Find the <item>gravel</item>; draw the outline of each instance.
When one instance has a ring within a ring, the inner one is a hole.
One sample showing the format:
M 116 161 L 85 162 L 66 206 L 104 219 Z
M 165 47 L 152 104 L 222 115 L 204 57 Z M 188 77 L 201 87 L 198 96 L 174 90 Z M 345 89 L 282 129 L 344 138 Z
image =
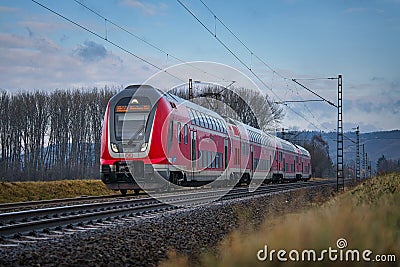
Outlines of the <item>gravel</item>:
M 167 253 L 174 250 L 178 253 L 187 255 L 194 264 L 202 252 L 211 250 L 231 231 L 238 228 L 254 227 L 272 216 L 295 211 L 308 206 L 318 204 L 330 197 L 333 193 L 331 188 L 326 187 L 317 189 L 304 189 L 276 194 L 239 200 L 220 201 L 211 205 L 176 210 L 165 213 L 142 218 L 122 219 L 110 221 L 108 226 L 56 236 L 47 240 L 42 240 L 32 243 L 23 243 L 16 247 L 0 247 L 0 266 L 156 266 L 162 260 L 167 258 Z

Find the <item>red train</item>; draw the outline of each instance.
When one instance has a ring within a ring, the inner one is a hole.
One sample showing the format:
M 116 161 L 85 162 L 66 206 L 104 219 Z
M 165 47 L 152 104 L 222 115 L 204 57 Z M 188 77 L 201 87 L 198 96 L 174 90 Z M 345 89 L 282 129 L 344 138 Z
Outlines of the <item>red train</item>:
M 261 183 L 306 180 L 311 177 L 310 154 L 306 149 L 229 118 L 223 118 L 217 113 L 171 94 L 146 85 L 130 85 L 110 99 L 105 113 L 102 136 L 101 153 L 101 179 L 109 189 L 120 190 L 122 194 L 126 194 L 127 190 L 133 190 L 137 193 L 141 189 L 157 189 L 164 188 L 172 184 L 187 186 L 195 186 L 211 183 L 223 186 L 255 182 Z

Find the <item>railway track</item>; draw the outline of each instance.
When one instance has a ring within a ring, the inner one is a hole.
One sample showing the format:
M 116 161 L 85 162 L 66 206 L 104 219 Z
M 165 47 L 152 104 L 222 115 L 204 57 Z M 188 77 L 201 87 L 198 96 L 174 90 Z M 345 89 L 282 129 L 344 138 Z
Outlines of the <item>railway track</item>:
M 123 218 L 132 218 L 148 214 L 153 214 L 162 213 L 171 210 L 183 208 L 189 206 L 200 205 L 214 201 L 222 201 L 276 193 L 310 187 L 323 186 L 335 186 L 337 181 L 331 180 L 326 181 L 321 181 L 281 184 L 261 186 L 253 192 L 249 192 L 248 188 L 236 188 L 225 194 L 227 190 L 215 189 L 203 191 L 193 191 L 177 192 L 173 194 L 160 194 L 157 198 L 149 197 L 130 199 L 123 199 L 119 198 L 107 202 L 76 204 L 77 205 L 60 206 L 8 212 L 0 214 L 0 236 L 3 240 L 8 238 L 19 237 L 23 235 L 34 235 L 40 232 L 45 233 L 49 233 L 52 229 L 59 230 L 66 227 L 71 228 L 75 226 L 88 226 L 108 220 Z
M 114 199 L 121 199 L 129 197 L 139 197 L 138 195 L 132 194 L 128 194 L 122 198 L 121 194 L 116 194 L 112 195 L 92 196 L 83 196 L 71 198 L 54 199 L 46 200 L 32 201 L 9 203 L 0 203 L 0 214 L 8 212 L 25 210 L 51 207 L 59 205 L 69 205 L 99 201 L 103 201 L 101 200 L 108 201 Z M 148 194 L 141 192 L 139 196 L 145 196 Z

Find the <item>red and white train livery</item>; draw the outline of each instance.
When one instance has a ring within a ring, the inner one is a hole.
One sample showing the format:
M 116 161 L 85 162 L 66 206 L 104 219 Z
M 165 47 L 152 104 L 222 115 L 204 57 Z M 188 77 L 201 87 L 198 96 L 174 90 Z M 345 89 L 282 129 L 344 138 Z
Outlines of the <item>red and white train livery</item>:
M 275 182 L 307 180 L 311 177 L 310 154 L 306 149 L 229 118 L 223 118 L 217 113 L 171 94 L 146 85 L 130 85 L 110 99 L 105 113 L 102 136 L 101 153 L 101 178 L 108 188 L 121 191 L 124 195 L 129 189 L 137 192 L 141 189 L 159 189 L 171 183 L 181 185 L 195 186 L 214 182 L 221 185 L 244 183 L 249 184 L 253 181 L 265 182 Z

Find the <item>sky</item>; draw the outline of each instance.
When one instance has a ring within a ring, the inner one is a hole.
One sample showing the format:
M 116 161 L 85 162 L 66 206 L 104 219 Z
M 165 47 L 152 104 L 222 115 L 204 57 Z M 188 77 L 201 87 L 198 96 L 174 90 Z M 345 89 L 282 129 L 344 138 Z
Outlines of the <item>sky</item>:
M 1 0 L 0 5 L 0 89 L 11 93 L 23 91 L 123 86 L 145 82 L 150 77 L 161 70 L 183 62 L 200 61 L 209 61 L 227 65 L 240 71 L 247 76 L 276 102 L 319 99 L 292 81 L 293 78 L 330 101 L 337 103 L 337 80 L 319 79 L 343 75 L 343 114 L 344 128 L 346 132 L 359 125 L 361 132 L 400 129 L 400 0 L 341 0 L 329 1 L 307 0 L 254 0 L 250 1 L 194 0 L 167 1 L 123 0 L 96 1 L 92 0 L 62 0 L 58 1 L 34 0 Z M 284 104 L 285 116 L 279 128 L 331 131 L 336 129 L 337 109 L 324 102 L 308 102 Z M 228 85 L 228 81 L 234 81 L 235 77 L 224 77 L 217 81 L 207 81 Z M 203 25 L 186 10 L 183 5 L 192 12 Z M 54 14 L 42 6 L 53 10 L 60 15 Z M 84 7 L 79 2 L 92 9 L 95 13 Z M 224 26 L 225 24 L 235 35 L 231 34 Z

